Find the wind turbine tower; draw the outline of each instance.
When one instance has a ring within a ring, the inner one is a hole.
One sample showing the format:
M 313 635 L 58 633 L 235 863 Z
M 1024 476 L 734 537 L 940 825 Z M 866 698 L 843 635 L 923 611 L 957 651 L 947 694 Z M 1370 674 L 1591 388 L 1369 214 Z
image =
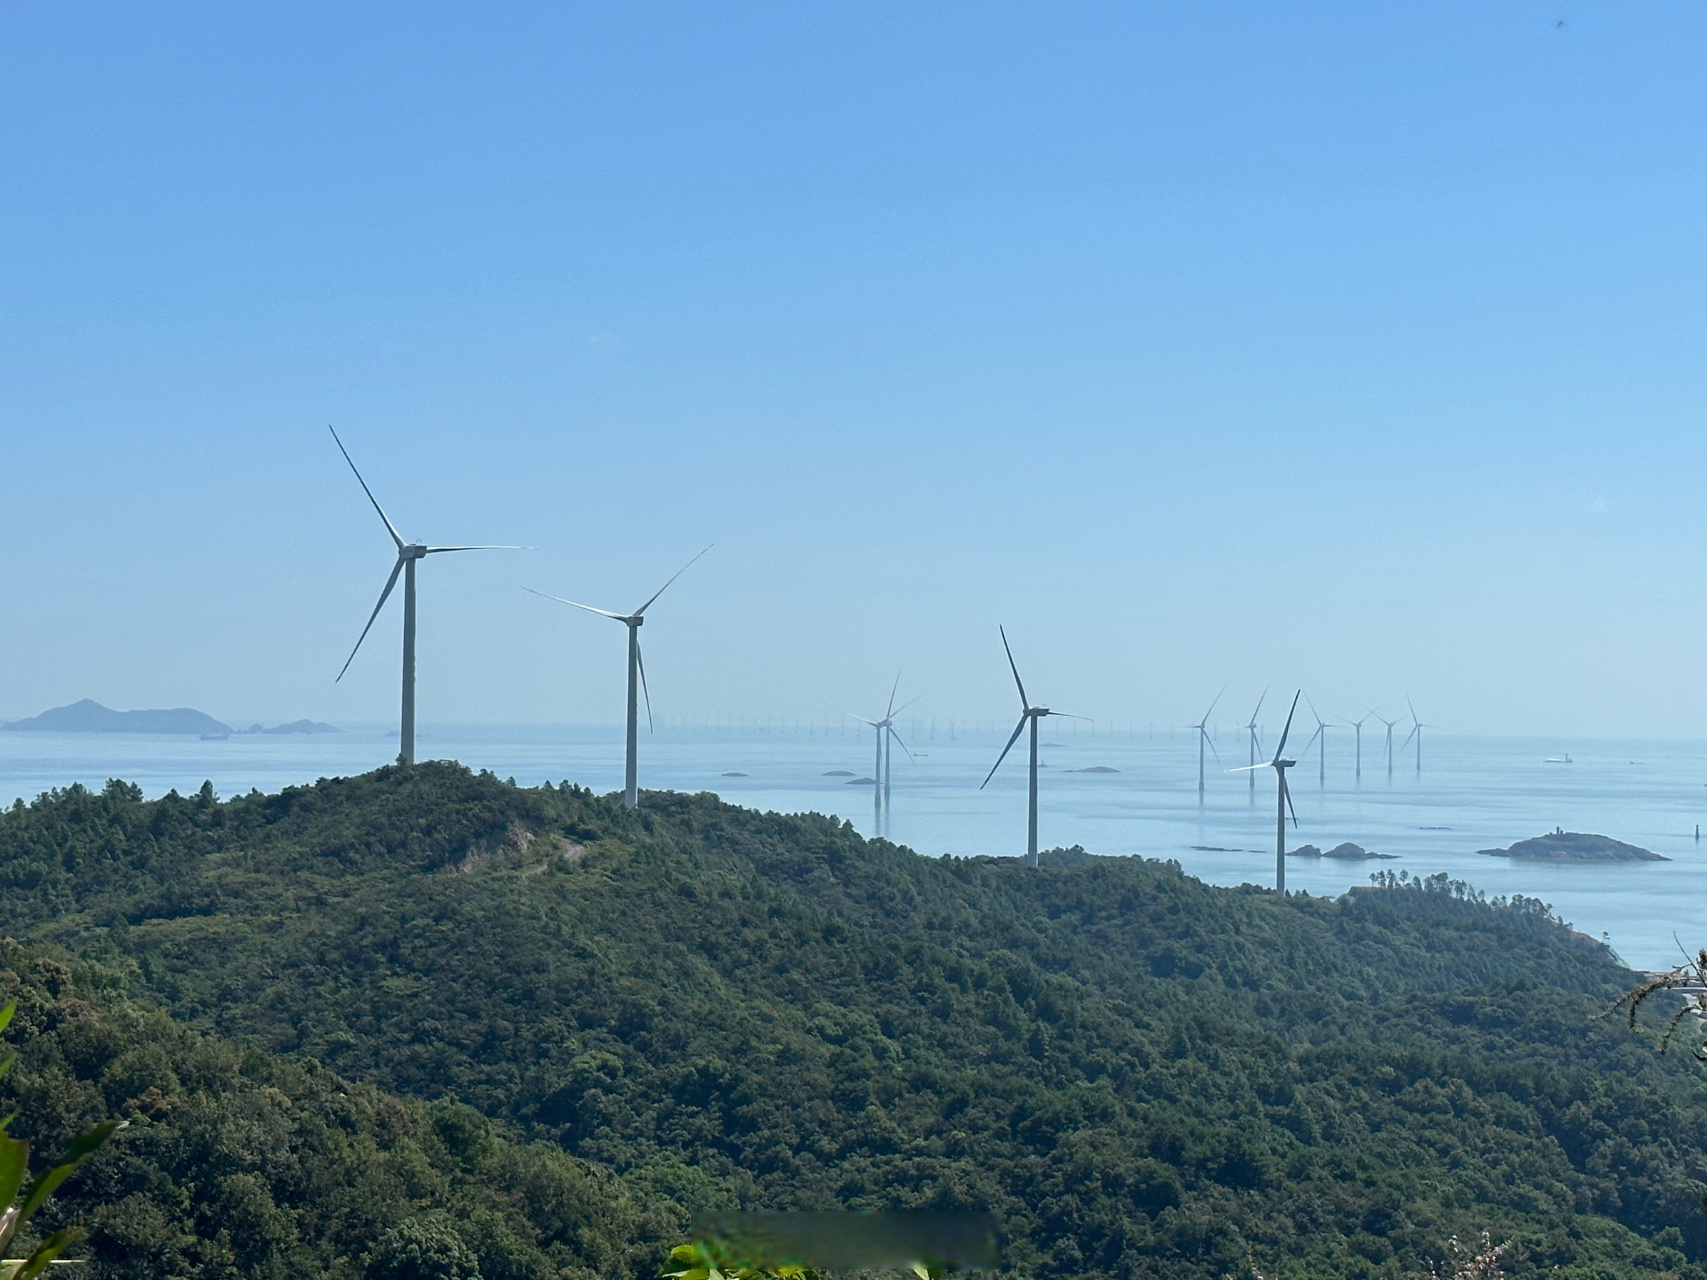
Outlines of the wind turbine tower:
M 1389 720 L 1377 714 L 1376 718 L 1381 720 L 1385 726 L 1385 747 L 1387 780 L 1391 781 L 1393 774 L 1394 751 L 1393 742 L 1393 730 L 1398 720 Z
M 1246 727 L 1249 735 L 1249 764 L 1252 770 L 1249 774 L 1249 797 L 1254 803 L 1254 767 L 1258 762 L 1261 749 L 1257 728 L 1257 722 L 1261 707 L 1266 698 L 1267 688 L 1265 688 Z
M 1306 703 L 1317 723 L 1317 728 L 1301 754 L 1307 754 L 1310 746 L 1319 742 L 1319 786 L 1325 787 L 1325 751 L 1326 731 L 1329 726 L 1314 709 L 1312 701 L 1306 697 Z
M 329 426 L 335 442 L 386 528 L 396 547 L 397 559 L 368 621 L 335 681 L 341 681 L 401 575 L 404 581 L 402 678 L 399 764 L 415 764 L 416 581 L 416 564 L 430 554 L 475 550 L 526 549 L 521 547 L 488 545 L 437 547 L 405 542 L 374 497 L 334 430 Z
M 1295 766 L 1296 761 L 1284 758 L 1284 749 L 1301 690 L 1295 697 L 1273 759 L 1246 768 L 1252 769 L 1273 768 L 1277 775 L 1277 850 L 1276 879 L 1277 897 L 1286 897 L 1285 876 L 1285 824 L 1287 813 L 1291 812 L 1295 829 L 1298 824 L 1286 780 L 1286 770 Z
M 1366 710 L 1366 716 L 1355 721 L 1347 720 L 1346 723 L 1353 727 L 1355 732 L 1355 775 L 1356 781 L 1360 786 L 1361 780 L 1361 726 L 1373 713 Z
M 1420 778 L 1421 770 L 1422 731 L 1427 726 L 1416 717 L 1414 707 L 1408 694 L 1407 703 L 1413 722 L 1413 727 L 1400 749 L 1401 754 L 1405 745 L 1409 745 L 1412 738 L 1416 740 L 1415 756 L 1416 762 L 1416 775 Z
M 1081 719 L 1086 717 L 1074 716 L 1031 704 L 1025 691 L 1003 629 L 998 627 L 1022 703 L 1022 712 L 1019 722 L 995 764 L 980 786 L 980 791 L 986 786 L 1021 734 L 1029 727 L 1029 789 L 1027 863 L 1035 868 L 1038 864 L 1038 724 L 1041 719 L 1050 715 Z
M 621 622 L 628 627 L 628 645 L 625 780 L 624 803 L 629 810 L 637 807 L 638 711 L 640 697 L 644 697 L 648 716 L 649 732 L 652 727 L 652 717 L 638 633 L 645 620 L 645 612 L 684 571 L 710 550 L 708 546 L 685 564 L 631 614 L 619 614 L 526 588 L 531 593 Z
M 1200 804 L 1203 803 L 1205 791 L 1205 745 L 1212 752 L 1219 763 L 1219 756 L 1207 731 L 1207 724 L 1215 706 L 1225 691 L 1225 686 L 1212 702 L 1201 721 L 1191 726 L 1199 732 L 1199 784 L 1198 789 Z

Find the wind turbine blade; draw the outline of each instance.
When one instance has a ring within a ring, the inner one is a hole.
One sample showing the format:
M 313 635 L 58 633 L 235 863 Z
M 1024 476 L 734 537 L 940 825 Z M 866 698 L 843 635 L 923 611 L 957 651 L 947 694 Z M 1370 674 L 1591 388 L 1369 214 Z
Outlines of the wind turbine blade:
M 894 713 L 894 701 L 898 687 L 901 672 L 899 670 L 892 687 L 885 714 L 885 720 L 889 719 Z
M 336 678 L 335 683 L 340 681 L 350 665 L 383 606 L 394 588 L 406 561 L 400 555 L 381 593 L 374 609 L 356 644 Z
M 1310 748 L 1321 734 L 1323 727 L 1319 725 L 1306 744 L 1305 748 L 1302 749 L 1301 755 L 1307 753 Z
M 1026 727 L 1028 716 L 1022 714 L 1019 723 L 992 769 L 980 785 L 980 790 L 985 787 L 1007 755 Z
M 1022 706 L 1029 709 L 1030 704 L 1021 680 L 1009 646 L 1005 636 L 1005 629 L 999 625 L 999 630 L 1007 657 L 1022 699 Z
M 336 443 L 358 481 L 387 528 L 398 550 L 401 551 L 406 544 L 389 519 L 366 484 L 335 431 L 329 424 L 329 429 Z
M 1293 805 L 1289 787 L 1285 780 L 1284 770 L 1280 773 L 1280 784 L 1287 808 L 1291 815 L 1296 830 L 1299 826 L 1295 809 Z
M 694 563 L 711 549 L 716 544 L 710 544 L 685 564 L 674 574 L 643 604 L 635 612 L 635 616 L 643 615 L 647 608 L 678 578 Z
M 919 695 L 886 714 L 886 718 L 891 718 L 899 714 L 922 699 L 925 695 Z
M 1216 696 L 1202 720 L 1202 724 L 1206 725 L 1209 718 L 1220 699 L 1224 694 L 1228 686 L 1224 686 L 1222 690 Z
M 910 761 L 917 762 L 904 742 L 890 725 L 888 731 L 889 737 L 896 743 L 902 746 L 904 752 L 908 757 Z
M 644 667 L 643 652 L 636 636 L 635 650 L 641 687 L 648 715 L 648 729 L 649 733 L 654 731 L 653 719 Z
M 879 722 L 871 721 L 854 713 L 844 711 L 843 714 L 861 723 L 874 728 L 878 727 Z
M 1311 713 L 1312 717 L 1316 720 L 1319 728 L 1325 723 L 1319 715 L 1313 705 L 1313 701 L 1306 693 L 1305 698 L 1306 704 Z
M 541 597 L 620 621 L 628 621 L 625 616 L 545 593 L 523 586 L 523 590 Z
M 1067 713 L 1051 710 L 1044 713 L 1053 717 L 1072 718 L 1093 722 L 1095 718 L 1071 713 Z
M 1266 699 L 1266 695 L 1270 687 L 1266 687 L 1257 703 L 1250 721 L 1246 727 L 1254 730 L 1261 707 Z
M 1208 745 L 1218 765 L 1219 763 L 1219 757 L 1218 752 L 1214 745 L 1212 738 L 1204 730 L 1203 734 L 1204 740 Z
M 1283 755 L 1285 744 L 1296 709 L 1297 704 L 1302 693 L 1301 689 L 1295 697 L 1284 728 L 1278 744 L 1274 759 L 1278 760 Z
M 1404 740 L 1399 749 L 1401 754 L 1405 748 L 1416 734 L 1420 726 L 1413 726 L 1412 730 Z
M 1406 696 L 1407 704 L 1413 719 L 1413 723 L 1417 723 L 1417 718 L 1414 709 L 1414 705 L 1408 693 Z
M 1265 761 L 1257 764 L 1226 769 L 1225 772 L 1246 772 L 1274 767 L 1273 763 Z
M 479 550 L 538 550 L 533 547 L 506 545 L 466 545 L 463 546 L 429 547 L 424 549 L 423 554 L 430 554 Z

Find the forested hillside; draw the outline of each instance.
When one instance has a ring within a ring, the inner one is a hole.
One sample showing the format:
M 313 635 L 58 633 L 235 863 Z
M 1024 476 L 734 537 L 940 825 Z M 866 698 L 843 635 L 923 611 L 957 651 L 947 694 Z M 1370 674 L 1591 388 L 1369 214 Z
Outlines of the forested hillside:
M 1443 887 L 1374 890 L 1333 901 L 1208 888 L 1163 863 L 1057 854 L 1036 870 L 1008 860 L 928 860 L 824 818 L 751 813 L 703 796 L 648 794 L 638 814 L 572 787 L 526 790 L 449 765 L 424 765 L 221 802 L 210 792 L 145 803 L 125 784 L 58 792 L 0 815 L 0 910 L 13 937 L 55 943 L 126 976 L 129 999 L 153 999 L 198 1031 L 288 1055 L 293 1079 L 356 1078 L 442 1106 L 453 1097 L 519 1137 L 546 1140 L 620 1175 L 610 1222 L 657 1223 L 699 1206 L 992 1208 L 1006 1224 L 1013 1270 L 1035 1276 L 1367 1276 L 1425 1274 L 1453 1234 L 1512 1240 L 1503 1265 L 1514 1276 L 1704 1275 L 1691 1258 L 1707 1257 L 1707 1094 L 1685 1054 L 1663 1057 L 1599 1013 L 1631 983 L 1602 946 L 1567 932 L 1533 903 L 1483 905 Z
M 180 1027 L 168 1015 L 128 1001 L 111 971 L 8 942 L 0 945 L 0 997 L 19 1002 L 7 1040 L 21 1049 L 20 1062 L 0 1088 L 6 1111 L 19 1110 L 10 1130 L 45 1156 L 63 1150 L 72 1135 L 107 1117 L 128 1123 L 36 1219 L 44 1230 L 75 1221 L 92 1229 L 77 1274 L 85 1277 L 322 1276 L 350 1280 L 383 1272 L 389 1256 L 424 1244 L 430 1252 L 476 1258 L 485 1280 L 545 1280 L 651 1276 L 660 1247 L 683 1223 L 642 1207 L 622 1183 L 549 1145 L 509 1143 L 481 1116 L 460 1104 L 408 1101 L 339 1078 L 311 1061 L 290 1062 L 256 1048 L 237 1049 Z

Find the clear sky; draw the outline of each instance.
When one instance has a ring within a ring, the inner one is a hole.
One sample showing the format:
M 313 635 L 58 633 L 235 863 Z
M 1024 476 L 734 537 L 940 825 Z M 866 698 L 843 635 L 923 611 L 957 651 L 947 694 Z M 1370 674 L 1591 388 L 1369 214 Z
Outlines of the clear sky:
M 0 20 L 0 718 L 91 695 L 116 707 L 193 705 L 225 717 L 379 720 L 395 715 L 399 618 L 395 599 L 341 685 L 332 683 L 391 566 L 391 544 L 325 432 L 334 423 L 402 532 L 429 542 L 525 542 L 539 551 L 433 558 L 421 572 L 421 718 L 612 722 L 621 715 L 622 628 L 524 594 L 519 585 L 629 609 L 708 541 L 718 545 L 655 606 L 643 638 L 659 714 L 815 715 L 877 706 L 899 666 L 924 715 L 1005 718 L 1017 711 L 995 628 L 1005 623 L 1037 700 L 1120 723 L 1192 721 L 1225 683 L 1233 722 L 1265 684 L 1309 687 L 1324 711 L 1416 706 L 1442 732 L 1697 735 L 1707 718 L 1705 639 L 1707 9 L 1697 3 L 1222 4 L 9 4 Z

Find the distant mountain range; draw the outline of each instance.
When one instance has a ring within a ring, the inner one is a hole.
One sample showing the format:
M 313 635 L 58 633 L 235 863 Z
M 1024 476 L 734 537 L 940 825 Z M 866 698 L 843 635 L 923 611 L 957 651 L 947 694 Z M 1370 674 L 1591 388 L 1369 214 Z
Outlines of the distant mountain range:
M 198 710 L 186 708 L 116 711 L 88 698 L 69 705 L 51 709 L 33 717 L 0 725 L 2 730 L 49 732 L 177 734 L 223 737 L 234 732 L 229 726 Z M 235 732 L 279 734 L 319 733 L 338 732 L 337 727 L 304 719 L 270 728 L 257 724 L 249 729 Z

